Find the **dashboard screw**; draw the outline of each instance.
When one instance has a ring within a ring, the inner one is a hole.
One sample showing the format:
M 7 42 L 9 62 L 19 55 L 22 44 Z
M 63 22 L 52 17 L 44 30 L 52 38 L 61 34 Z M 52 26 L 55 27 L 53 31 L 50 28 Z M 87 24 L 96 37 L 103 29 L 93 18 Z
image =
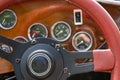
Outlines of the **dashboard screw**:
M 21 60 L 22 59 L 16 59 L 16 63 L 19 64 Z
M 56 44 L 55 47 L 56 48 L 60 48 L 60 44 Z
M 58 51 L 60 51 L 60 49 L 59 49 L 61 45 L 60 44 L 56 44 L 55 47 L 57 50 Z
M 36 44 L 37 42 L 35 39 L 35 37 L 32 41 L 32 44 Z

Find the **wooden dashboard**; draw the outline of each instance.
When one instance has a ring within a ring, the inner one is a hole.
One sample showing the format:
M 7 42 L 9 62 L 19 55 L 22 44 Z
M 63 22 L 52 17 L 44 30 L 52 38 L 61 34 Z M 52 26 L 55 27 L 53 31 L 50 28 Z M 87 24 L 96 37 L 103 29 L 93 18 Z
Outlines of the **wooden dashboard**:
M 6 30 L 2 28 L 0 28 L 0 34 L 8 38 L 13 39 L 18 36 L 22 36 L 26 38 L 29 42 L 30 40 L 28 36 L 28 30 L 31 25 L 35 23 L 40 23 L 46 26 L 47 30 L 48 30 L 48 34 L 47 38 L 49 38 L 53 39 L 52 33 L 51 29 L 52 27 L 56 22 L 63 21 L 70 25 L 71 30 L 71 34 L 69 38 L 66 41 L 60 42 L 68 51 L 78 51 L 73 47 L 72 40 L 75 34 L 81 31 L 84 31 L 90 34 L 92 38 L 92 45 L 90 49 L 89 50 L 97 49 L 105 40 L 104 36 L 101 31 L 99 27 L 93 19 L 84 11 L 78 7 L 75 6 L 69 3 L 62 0 L 54 0 L 47 2 L 47 0 L 43 1 L 36 0 L 34 1 L 29 1 L 21 3 L 16 4 L 8 7 L 5 9 L 9 9 L 15 12 L 17 19 L 16 24 L 13 29 Z M 13 71 L 13 66 L 5 60 L 1 58 L 0 59 L 1 63 L 2 62 L 0 66 L 0 74 Z M 106 5 L 102 5 L 108 10 L 115 20 L 120 21 L 120 17 L 118 17 L 120 12 L 119 11 L 120 8 L 117 8 L 116 10 L 116 6 Z M 82 11 L 82 16 L 83 24 L 79 25 L 75 25 L 74 20 L 74 10 L 75 10 L 78 9 Z M 113 10 L 115 11 L 110 11 Z M 118 24 L 119 26 L 119 23 Z

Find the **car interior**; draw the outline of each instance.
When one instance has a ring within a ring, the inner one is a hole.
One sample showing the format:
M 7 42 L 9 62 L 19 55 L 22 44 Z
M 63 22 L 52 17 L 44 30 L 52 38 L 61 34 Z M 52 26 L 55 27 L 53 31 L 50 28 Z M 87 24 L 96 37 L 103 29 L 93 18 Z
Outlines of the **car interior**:
M 120 44 L 120 0 L 0 0 L 0 80 L 120 80 L 120 48 L 119 50 Z

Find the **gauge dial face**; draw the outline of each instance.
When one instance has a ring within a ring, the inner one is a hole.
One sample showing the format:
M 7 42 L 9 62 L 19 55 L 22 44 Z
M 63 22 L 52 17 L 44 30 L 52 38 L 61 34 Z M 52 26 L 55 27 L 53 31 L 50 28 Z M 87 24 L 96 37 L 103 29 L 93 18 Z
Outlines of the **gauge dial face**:
M 46 27 L 42 24 L 38 23 L 34 23 L 36 24 L 31 25 L 28 30 L 28 36 L 31 41 L 32 39 L 41 37 L 46 38 L 48 36 L 48 32 Z
M 71 33 L 71 28 L 69 24 L 65 22 L 61 21 L 59 22 L 58 22 L 53 25 L 51 33 L 52 33 L 52 37 L 56 40 L 61 42 L 64 41 L 65 41 L 70 37 Z
M 6 30 L 11 29 L 14 27 L 17 21 L 17 18 L 15 12 L 9 9 L 7 9 L 3 10 L 0 14 L 0 27 Z
M 24 37 L 22 36 L 18 36 L 13 39 L 13 40 L 18 41 L 16 42 L 25 43 L 29 41 Z
M 83 31 L 76 33 L 73 38 L 72 40 L 72 44 L 75 49 L 80 52 L 84 52 L 89 50 L 92 46 L 93 41 L 91 35 L 88 33 L 84 31 Z

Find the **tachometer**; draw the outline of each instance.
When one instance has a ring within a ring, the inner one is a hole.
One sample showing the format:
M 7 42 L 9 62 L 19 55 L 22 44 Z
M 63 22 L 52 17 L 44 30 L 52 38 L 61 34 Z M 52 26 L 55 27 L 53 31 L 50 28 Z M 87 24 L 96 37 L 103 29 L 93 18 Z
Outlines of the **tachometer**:
M 14 27 L 17 21 L 17 18 L 15 12 L 9 9 L 7 9 L 3 10 L 0 14 L 0 27 L 6 30 L 11 29 Z
M 48 32 L 46 27 L 42 24 L 38 23 L 34 23 L 36 24 L 31 25 L 28 30 L 28 36 L 30 40 L 31 40 L 35 38 L 42 37 L 46 38 L 48 36 Z
M 52 31 L 51 29 L 52 36 L 55 40 L 60 41 L 60 42 L 65 41 L 70 37 L 71 33 L 71 28 L 69 24 L 63 21 L 58 21 L 60 22 L 56 22 L 52 27 Z
M 89 33 L 84 31 L 81 31 L 77 33 L 73 36 L 72 43 L 73 46 L 77 51 L 82 52 L 88 51 L 92 46 L 93 42 L 92 37 Z

